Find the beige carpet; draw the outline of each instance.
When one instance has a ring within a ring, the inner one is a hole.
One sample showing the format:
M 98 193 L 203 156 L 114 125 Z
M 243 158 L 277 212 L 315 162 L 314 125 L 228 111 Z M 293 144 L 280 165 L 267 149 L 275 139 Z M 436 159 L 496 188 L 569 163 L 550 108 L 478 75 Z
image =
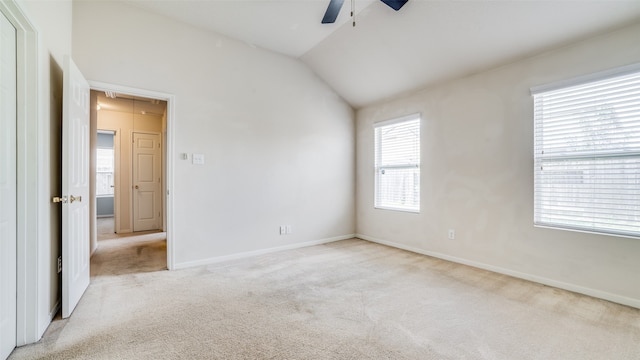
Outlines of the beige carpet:
M 70 320 L 54 320 L 41 342 L 17 349 L 9 359 L 579 359 L 640 359 L 640 310 L 556 289 L 359 240 L 348 240 L 333 243 L 179 271 L 135 272 L 132 266 L 122 273 L 112 272 L 106 264 L 108 256 L 119 257 L 118 251 L 103 255 L 101 270 L 94 271 L 91 285 Z M 156 252 L 143 249 L 140 254 Z
M 115 232 L 115 228 L 114 217 L 102 217 L 97 219 L 96 223 L 97 227 L 97 237 L 98 241 L 108 239 L 115 238 L 119 236 Z

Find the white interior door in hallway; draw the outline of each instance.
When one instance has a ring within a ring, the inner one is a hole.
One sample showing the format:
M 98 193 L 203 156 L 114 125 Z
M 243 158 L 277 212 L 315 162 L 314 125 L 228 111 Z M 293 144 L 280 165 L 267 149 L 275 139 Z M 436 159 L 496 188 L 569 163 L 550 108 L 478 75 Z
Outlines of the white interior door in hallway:
M 0 359 L 6 359 L 16 346 L 16 268 L 16 180 L 17 176 L 16 163 L 17 156 L 16 145 L 16 50 L 16 30 L 4 15 L 0 13 L 0 155 Z
M 90 151 L 89 136 L 90 124 L 89 101 L 90 92 L 89 85 L 70 57 L 66 56 L 64 60 L 62 161 L 62 257 L 63 261 L 62 272 L 62 317 L 66 318 L 70 316 L 88 286 L 90 281 L 89 216 L 90 195 L 89 190 L 89 157 Z
M 162 208 L 161 185 L 162 172 L 161 165 L 161 147 L 160 134 L 134 132 L 133 135 L 133 197 L 133 225 L 134 231 L 142 231 L 162 229 Z

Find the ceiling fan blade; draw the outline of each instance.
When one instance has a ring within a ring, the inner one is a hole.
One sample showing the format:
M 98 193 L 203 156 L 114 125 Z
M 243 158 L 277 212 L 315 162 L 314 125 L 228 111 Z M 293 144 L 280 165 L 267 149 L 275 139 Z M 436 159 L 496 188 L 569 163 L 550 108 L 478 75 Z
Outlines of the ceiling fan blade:
M 330 0 L 330 2 L 323 18 L 322 21 L 323 24 L 330 23 L 334 23 L 336 20 L 340 10 L 344 2 L 344 0 Z
M 384 3 L 396 11 L 400 10 L 406 3 L 409 0 L 380 0 Z

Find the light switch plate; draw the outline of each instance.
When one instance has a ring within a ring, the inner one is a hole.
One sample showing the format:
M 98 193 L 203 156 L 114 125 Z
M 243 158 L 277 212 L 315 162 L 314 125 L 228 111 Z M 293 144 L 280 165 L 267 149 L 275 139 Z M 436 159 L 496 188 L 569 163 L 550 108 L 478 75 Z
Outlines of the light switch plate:
M 205 159 L 204 154 L 195 154 L 195 152 L 192 156 L 192 163 L 196 165 L 202 165 L 205 163 Z

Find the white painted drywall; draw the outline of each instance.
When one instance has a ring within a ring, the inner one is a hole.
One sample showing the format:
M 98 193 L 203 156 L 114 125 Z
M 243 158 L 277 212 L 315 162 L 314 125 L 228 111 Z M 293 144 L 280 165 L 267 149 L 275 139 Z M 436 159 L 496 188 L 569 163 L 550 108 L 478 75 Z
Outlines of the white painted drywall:
M 354 232 L 355 129 L 352 109 L 300 61 L 259 49 L 214 33 L 208 32 L 117 2 L 80 2 L 73 4 L 73 58 L 88 80 L 175 94 L 175 153 L 167 155 L 175 157 L 173 198 L 175 262 L 178 267 L 207 261 L 223 256 L 291 245 L 348 235 Z M 193 165 L 190 158 L 194 153 L 205 154 L 205 165 Z M 292 225 L 293 234 L 279 235 L 279 225 Z M 189 154 L 189 160 L 181 160 L 181 153 Z
M 640 23 L 630 27 L 499 68 L 423 90 L 398 99 L 363 108 L 357 112 L 357 233 L 366 238 L 479 266 L 545 282 L 640 307 L 640 240 L 539 228 L 533 227 L 533 114 L 530 87 L 599 71 L 640 61 Z M 423 113 L 422 133 L 421 212 L 416 214 L 377 210 L 373 206 L 374 182 L 374 140 L 372 123 L 417 112 Z M 447 239 L 447 229 L 455 229 L 456 240 Z
M 59 292 L 59 276 L 57 272 L 57 258 L 61 252 L 60 245 L 60 204 L 51 204 L 51 197 L 60 195 L 61 188 L 60 157 L 61 122 L 62 112 L 62 61 L 64 54 L 71 54 L 71 39 L 72 5 L 70 0 L 59 0 L 54 2 L 42 1 L 17 1 L 38 32 L 38 57 L 38 128 L 27 134 L 27 141 L 35 141 L 39 144 L 37 154 L 38 174 L 32 181 L 37 182 L 39 209 L 37 218 L 28 220 L 31 226 L 37 228 L 36 247 L 28 247 L 27 258 L 37 260 L 37 274 L 35 279 L 28 279 L 25 285 L 28 293 L 34 293 L 37 298 L 37 311 L 34 321 L 37 325 L 37 339 L 27 333 L 27 341 L 35 341 L 43 334 L 58 308 Z

